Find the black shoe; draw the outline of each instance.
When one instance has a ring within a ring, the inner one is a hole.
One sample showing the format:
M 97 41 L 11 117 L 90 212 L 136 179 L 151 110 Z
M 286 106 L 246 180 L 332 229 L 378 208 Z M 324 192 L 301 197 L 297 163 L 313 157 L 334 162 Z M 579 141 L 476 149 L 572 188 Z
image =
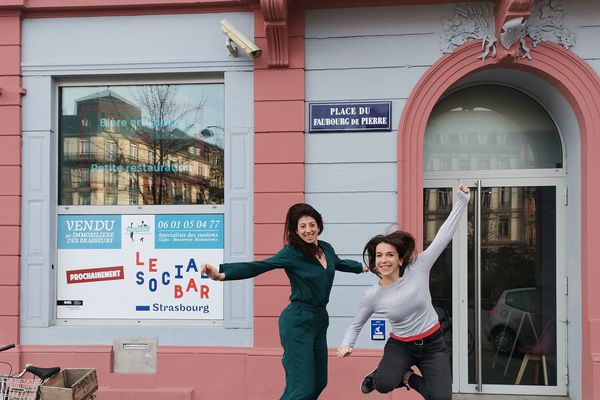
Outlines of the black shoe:
M 360 389 L 362 393 L 366 394 L 371 392 L 375 389 L 373 381 L 373 371 L 372 372 L 364 378 L 361 384 Z

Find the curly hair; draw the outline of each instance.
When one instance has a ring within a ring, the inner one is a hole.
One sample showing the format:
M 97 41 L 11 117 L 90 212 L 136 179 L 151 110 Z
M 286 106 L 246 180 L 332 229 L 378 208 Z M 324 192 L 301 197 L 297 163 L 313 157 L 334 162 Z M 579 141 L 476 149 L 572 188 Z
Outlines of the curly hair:
M 324 228 L 321 214 L 308 204 L 304 203 L 298 203 L 291 206 L 288 210 L 284 230 L 284 241 L 298 248 L 309 256 L 317 256 L 320 250 L 318 246 L 306 242 L 297 234 L 298 222 L 302 217 L 307 216 L 314 218 L 317 224 L 319 231 L 319 235 L 323 232 Z
M 395 247 L 402 262 L 402 265 L 400 269 L 400 276 L 402 276 L 406 267 L 412 260 L 415 252 L 416 242 L 412 234 L 402 231 L 397 231 L 384 235 L 377 235 L 370 239 L 366 244 L 363 251 L 363 261 L 368 266 L 369 270 L 378 276 L 380 276 L 376 268 L 376 247 L 381 243 L 386 243 Z

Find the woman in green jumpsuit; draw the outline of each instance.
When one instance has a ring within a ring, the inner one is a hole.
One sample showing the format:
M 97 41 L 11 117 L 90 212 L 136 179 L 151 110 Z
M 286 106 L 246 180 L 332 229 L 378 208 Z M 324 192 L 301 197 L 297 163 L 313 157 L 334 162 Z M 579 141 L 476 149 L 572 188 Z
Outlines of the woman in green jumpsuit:
M 219 270 L 209 264 L 202 265 L 202 272 L 215 280 L 236 280 L 250 278 L 274 269 L 283 268 L 290 282 L 291 288 L 290 303 L 282 312 L 279 319 L 279 331 L 281 343 L 284 350 L 282 362 L 286 373 L 286 385 L 281 400 L 316 400 L 327 384 L 327 371 L 328 351 L 326 337 L 329 320 L 326 308 L 334 278 L 335 270 L 357 273 L 366 272 L 367 268 L 357 261 L 340 259 L 330 244 L 316 239 L 323 230 L 322 216 L 311 206 L 304 203 L 294 204 L 288 211 L 284 231 L 285 246 L 275 255 L 262 261 L 229 263 L 221 264 Z

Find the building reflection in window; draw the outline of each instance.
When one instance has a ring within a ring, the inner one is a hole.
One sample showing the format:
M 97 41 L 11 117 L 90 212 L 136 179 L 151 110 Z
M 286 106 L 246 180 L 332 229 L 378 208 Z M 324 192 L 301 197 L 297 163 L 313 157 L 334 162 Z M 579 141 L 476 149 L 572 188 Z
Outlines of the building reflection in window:
M 59 205 L 208 204 L 224 204 L 224 173 L 223 84 L 204 84 L 152 85 L 61 87 L 61 96 L 59 174 L 61 178 Z

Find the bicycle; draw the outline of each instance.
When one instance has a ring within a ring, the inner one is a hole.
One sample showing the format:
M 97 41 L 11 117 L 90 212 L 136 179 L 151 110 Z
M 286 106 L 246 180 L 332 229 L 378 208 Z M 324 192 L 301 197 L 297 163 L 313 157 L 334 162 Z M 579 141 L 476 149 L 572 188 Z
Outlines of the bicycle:
M 57 389 L 62 391 L 78 386 L 78 394 L 75 398 L 78 400 L 92 400 L 96 398 L 97 383 L 95 370 L 89 370 L 94 373 L 87 372 L 88 370 L 81 370 L 61 369 L 60 367 L 42 368 L 27 364 L 23 370 L 15 374 L 12 373 L 12 364 L 0 360 L 0 364 L 8 365 L 9 369 L 9 374 L 0 374 L 0 400 L 52 400 L 56 395 L 52 392 Z M 86 374 L 76 378 L 81 378 L 77 383 L 73 382 L 68 382 L 68 377 L 73 375 L 77 371 L 86 371 Z M 0 347 L 0 352 L 15 348 L 15 343 Z M 93 385 L 87 387 L 81 386 L 79 382 L 91 382 Z M 34 378 L 27 378 L 23 377 L 28 373 L 32 374 Z M 82 392 L 82 388 L 87 390 L 87 392 Z M 43 385 L 48 381 L 49 386 Z M 59 386 L 55 386 L 56 382 L 52 381 L 57 381 Z M 60 398 L 64 398 L 62 394 Z
M 12 374 L 12 365 L 5 362 L 0 362 L 10 367 L 8 375 L 0 374 L 0 400 L 35 400 L 39 399 L 39 388 L 46 380 L 55 375 L 62 370 L 58 367 L 42 368 L 27 364 L 23 370 L 16 374 Z M 10 344 L 0 348 L 1 352 L 14 348 L 15 344 Z M 23 377 L 27 372 L 35 376 L 31 379 Z

